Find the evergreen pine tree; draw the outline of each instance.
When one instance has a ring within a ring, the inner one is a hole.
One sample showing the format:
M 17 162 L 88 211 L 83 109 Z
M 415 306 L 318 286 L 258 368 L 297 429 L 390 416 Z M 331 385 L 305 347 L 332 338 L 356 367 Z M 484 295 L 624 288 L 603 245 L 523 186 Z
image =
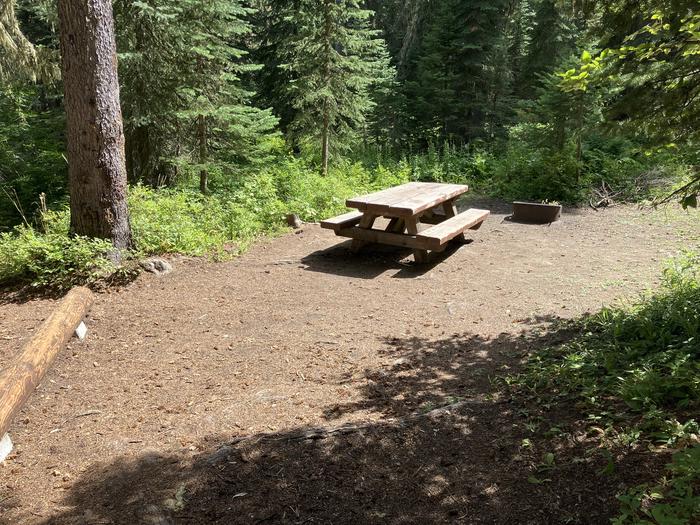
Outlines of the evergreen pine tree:
M 500 67 L 494 60 L 499 57 L 496 47 L 502 42 L 503 20 L 507 13 L 508 1 L 504 0 L 446 0 L 435 5 L 419 50 L 417 54 L 417 67 L 415 79 L 407 85 L 409 96 L 415 100 L 415 119 L 420 125 L 423 135 L 429 140 L 467 141 L 484 135 L 487 116 L 492 104 L 490 100 L 494 75 L 488 69 Z
M 554 72 L 561 63 L 577 51 L 575 26 L 572 21 L 568 19 L 554 0 L 541 0 L 535 7 L 533 25 L 523 69 L 518 82 L 519 86 L 518 93 L 522 98 L 529 99 L 537 98 L 538 88 L 541 84 L 541 79 L 550 73 Z
M 358 134 L 365 131 L 369 116 L 375 105 L 372 93 L 374 87 L 387 81 L 391 74 L 386 46 L 378 31 L 370 27 L 372 11 L 361 8 L 357 0 L 299 0 L 293 18 L 294 29 L 286 36 L 283 47 L 285 59 L 279 67 L 291 79 L 280 96 L 287 97 L 295 113 L 289 127 L 293 137 L 320 142 L 322 174 L 327 173 L 332 148 L 337 149 L 352 142 Z
M 297 0 L 252 0 L 251 5 L 255 8 L 250 18 L 253 31 L 248 48 L 252 61 L 262 66 L 254 73 L 255 91 L 255 99 L 260 107 L 271 107 L 279 120 L 280 129 L 286 133 L 290 122 L 293 118 L 294 111 L 289 100 L 285 95 L 284 86 L 291 81 L 291 74 L 287 71 L 283 70 L 280 66 L 288 60 L 286 45 L 294 31 L 293 15 L 296 9 Z
M 253 93 L 244 86 L 244 78 L 257 68 L 247 60 L 242 41 L 249 36 L 250 26 L 246 19 L 250 12 L 239 0 L 150 0 L 136 3 L 124 1 L 117 2 L 119 20 L 124 27 L 120 34 L 124 85 L 123 94 L 130 168 L 137 178 L 157 184 L 165 182 L 170 178 L 168 167 L 179 158 L 194 162 L 200 178 L 200 190 L 207 192 L 211 163 L 232 165 L 258 161 L 265 154 L 261 139 L 272 131 L 277 122 L 269 110 L 260 110 L 250 104 Z

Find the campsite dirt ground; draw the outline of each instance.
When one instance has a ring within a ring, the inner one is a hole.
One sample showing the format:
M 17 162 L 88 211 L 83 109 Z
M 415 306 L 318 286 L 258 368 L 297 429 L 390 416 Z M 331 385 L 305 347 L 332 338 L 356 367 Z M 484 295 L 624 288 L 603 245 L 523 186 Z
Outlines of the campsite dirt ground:
M 500 396 L 493 378 L 516 371 L 526 354 L 570 336 L 555 323 L 634 296 L 658 282 L 663 261 L 700 238 L 698 215 L 623 206 L 605 210 L 566 210 L 562 221 L 543 227 L 506 222 L 507 208 L 500 202 L 461 203 L 494 210 L 481 230 L 469 234 L 473 240 L 432 265 L 417 267 L 406 251 L 370 247 L 356 256 L 348 253 L 348 242 L 313 224 L 279 238 L 259 241 L 247 254 L 225 263 L 182 257 L 171 258 L 176 271 L 166 276 L 142 275 L 131 284 L 99 294 L 87 320 L 88 338 L 63 352 L 10 429 L 16 450 L 0 467 L 0 523 L 110 524 L 243 523 L 605 523 L 617 508 L 615 493 L 644 475 L 650 460 L 632 451 L 617 457 L 614 474 L 601 474 L 607 460 L 593 449 L 586 427 L 574 424 L 575 414 L 520 403 Z M 9 359 L 55 306 L 52 299 L 18 302 L 10 294 L 0 302 L 0 359 Z M 555 467 L 533 477 L 544 453 L 554 453 Z M 313 432 L 345 426 L 343 432 Z M 433 409 L 459 403 L 445 412 Z

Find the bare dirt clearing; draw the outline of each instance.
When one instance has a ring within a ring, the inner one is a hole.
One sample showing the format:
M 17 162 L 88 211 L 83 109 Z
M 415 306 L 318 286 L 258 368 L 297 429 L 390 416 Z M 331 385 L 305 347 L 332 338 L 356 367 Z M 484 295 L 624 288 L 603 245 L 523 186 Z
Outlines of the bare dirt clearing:
M 72 341 L 10 429 L 17 449 L 0 468 L 0 522 L 7 523 L 561 523 L 604 523 L 616 510 L 614 496 L 621 484 L 637 478 L 647 467 L 631 454 L 613 476 L 600 476 L 600 463 L 585 454 L 586 439 L 542 441 L 525 427 L 525 409 L 498 397 L 490 378 L 516 368 L 525 354 L 569 335 L 547 328 L 559 317 L 573 317 L 634 294 L 657 281 L 662 261 L 684 247 L 699 244 L 698 216 L 622 207 L 602 211 L 574 210 L 549 227 L 505 222 L 506 208 L 494 202 L 472 202 L 495 212 L 469 243 L 433 266 L 416 267 L 406 252 L 370 247 L 356 256 L 348 253 L 349 242 L 309 224 L 299 233 L 260 242 L 248 254 L 225 264 L 185 258 L 173 258 L 175 272 L 163 277 L 144 275 L 127 287 L 99 295 L 89 317 L 87 342 Z M 53 306 L 50 299 L 17 304 L 8 301 L 0 306 L 0 358 L 15 353 Z M 528 483 L 529 474 L 546 447 L 557 447 L 557 466 L 542 484 Z M 299 429 L 361 423 L 363 428 L 313 439 L 298 439 Z M 259 433 L 273 435 L 220 448 L 238 437 Z M 463 400 L 454 410 L 406 419 Z M 520 450 L 525 437 L 536 443 L 531 451 Z

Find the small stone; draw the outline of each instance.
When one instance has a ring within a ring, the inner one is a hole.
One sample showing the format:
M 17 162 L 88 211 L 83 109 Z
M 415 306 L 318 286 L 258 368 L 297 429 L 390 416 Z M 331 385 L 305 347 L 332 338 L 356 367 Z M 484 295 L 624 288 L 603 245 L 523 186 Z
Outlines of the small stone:
M 77 328 L 75 330 L 75 334 L 81 342 L 84 340 L 87 334 L 87 327 L 83 321 L 81 321 Z
M 0 441 L 0 465 L 9 455 L 13 449 L 13 444 L 9 435 L 6 432 Z
M 159 258 L 152 258 L 141 261 L 139 264 L 144 270 L 159 276 L 165 275 L 173 271 L 173 266 L 167 261 L 163 259 Z
M 224 445 L 216 451 L 209 456 L 206 460 L 211 466 L 215 464 L 220 463 L 228 459 L 228 457 L 232 454 L 233 450 L 232 446 Z

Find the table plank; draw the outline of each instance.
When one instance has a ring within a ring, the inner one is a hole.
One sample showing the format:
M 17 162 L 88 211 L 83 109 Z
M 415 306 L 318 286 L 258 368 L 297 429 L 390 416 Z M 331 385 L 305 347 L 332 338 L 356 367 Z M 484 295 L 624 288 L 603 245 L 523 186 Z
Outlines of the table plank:
M 450 218 L 441 223 L 421 232 L 416 234 L 416 238 L 424 240 L 431 249 L 435 249 L 461 234 L 468 228 L 478 229 L 491 212 L 489 210 L 475 209 L 469 209 Z
M 365 212 L 370 205 L 386 204 L 399 201 L 412 196 L 421 188 L 424 183 L 414 182 L 401 185 L 369 194 L 347 199 L 346 204 L 348 207 L 357 208 Z
M 354 243 L 355 241 L 384 244 L 415 249 L 427 249 L 430 242 L 424 239 L 419 239 L 414 235 L 402 234 L 373 229 L 367 229 L 358 227 L 342 228 L 336 232 L 336 235 L 346 237 L 352 238 Z
M 438 184 L 438 187 L 428 189 L 424 192 L 402 201 L 392 204 L 388 210 L 392 215 L 401 216 L 415 216 L 446 201 L 453 199 L 468 191 L 468 186 L 464 185 L 450 184 Z
M 375 213 L 383 212 L 388 215 L 395 216 L 394 209 L 397 206 L 401 206 L 406 202 L 421 198 L 430 193 L 440 192 L 443 184 L 439 183 L 417 183 L 406 192 L 398 195 L 390 200 L 384 200 L 377 202 L 371 203 L 368 208 L 370 210 L 374 210 Z
M 321 221 L 320 226 L 323 228 L 336 230 L 344 227 L 353 226 L 360 222 L 362 217 L 362 213 L 358 211 L 353 211 L 331 218 Z
M 393 217 L 409 217 L 414 216 L 443 202 L 454 198 L 468 191 L 467 185 L 415 182 L 347 200 L 347 206 L 354 207 L 366 212 Z

